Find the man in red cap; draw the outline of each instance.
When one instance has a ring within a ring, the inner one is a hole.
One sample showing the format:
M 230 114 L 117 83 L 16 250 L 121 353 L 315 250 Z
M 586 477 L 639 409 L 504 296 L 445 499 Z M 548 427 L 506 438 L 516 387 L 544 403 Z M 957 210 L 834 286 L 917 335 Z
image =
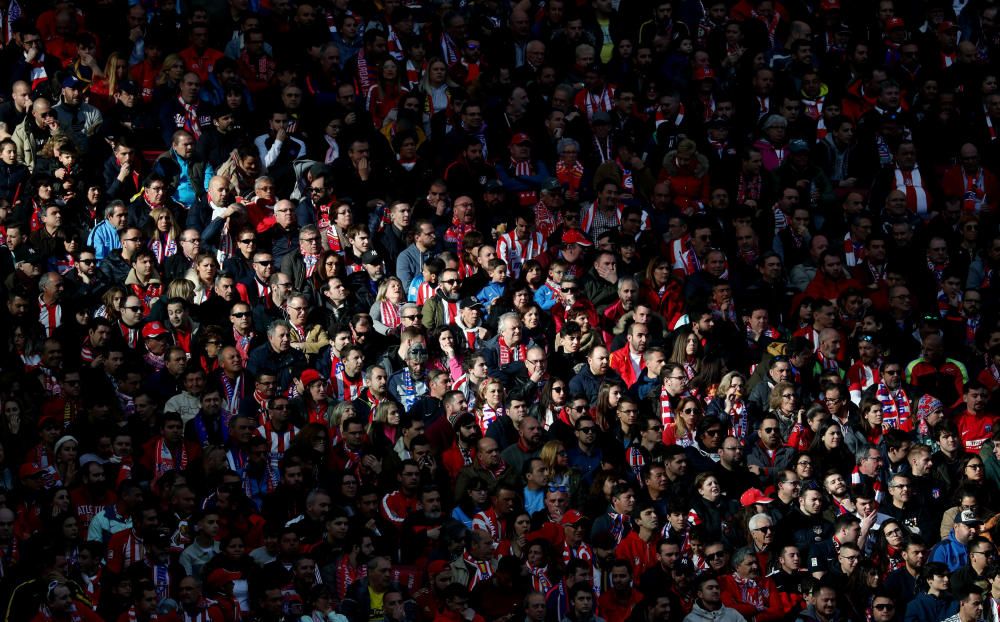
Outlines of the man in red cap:
M 516 132 L 512 137 L 509 143 L 510 160 L 505 164 L 501 161 L 497 165 L 498 178 L 504 188 L 516 196 L 518 206 L 526 208 L 533 207 L 538 201 L 538 193 L 542 186 L 551 175 L 543 162 L 532 160 L 532 142 L 528 134 L 521 132 Z

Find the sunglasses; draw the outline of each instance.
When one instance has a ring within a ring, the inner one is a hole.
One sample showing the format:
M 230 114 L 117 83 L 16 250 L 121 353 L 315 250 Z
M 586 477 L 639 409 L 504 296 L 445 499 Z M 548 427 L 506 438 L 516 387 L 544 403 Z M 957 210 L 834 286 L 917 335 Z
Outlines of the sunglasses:
M 248 317 L 251 314 L 248 312 L 235 312 L 231 314 L 232 317 L 240 319 Z
M 891 611 L 895 610 L 895 605 L 888 603 L 880 603 L 873 605 L 873 608 L 879 611 Z
M 706 554 L 705 559 L 709 561 L 717 560 L 725 558 L 726 553 L 721 551 L 710 554 Z
M 591 434 L 595 433 L 595 428 L 594 426 L 590 426 L 588 427 L 581 427 L 577 429 L 577 431 L 586 434 Z

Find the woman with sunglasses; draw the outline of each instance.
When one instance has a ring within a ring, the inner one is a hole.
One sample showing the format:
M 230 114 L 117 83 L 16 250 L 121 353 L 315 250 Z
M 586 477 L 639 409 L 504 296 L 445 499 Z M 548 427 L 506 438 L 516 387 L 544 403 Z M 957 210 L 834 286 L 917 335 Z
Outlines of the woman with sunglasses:
M 564 488 L 570 500 L 575 499 L 581 488 L 581 476 L 579 471 L 570 466 L 567 448 L 561 441 L 553 440 L 546 443 L 540 451 L 539 455 L 550 470 L 550 488 L 554 486 Z
M 545 429 L 559 440 L 569 443 L 573 443 L 572 424 L 567 413 L 568 384 L 561 377 L 551 376 L 539 392 L 539 400 L 530 407 L 529 413 L 540 421 Z
M 676 410 L 677 415 L 674 421 L 665 425 L 663 432 L 663 441 L 665 445 L 678 445 L 682 447 L 690 447 L 696 444 L 695 434 L 704 415 L 704 411 L 699 400 L 692 397 L 682 397 Z

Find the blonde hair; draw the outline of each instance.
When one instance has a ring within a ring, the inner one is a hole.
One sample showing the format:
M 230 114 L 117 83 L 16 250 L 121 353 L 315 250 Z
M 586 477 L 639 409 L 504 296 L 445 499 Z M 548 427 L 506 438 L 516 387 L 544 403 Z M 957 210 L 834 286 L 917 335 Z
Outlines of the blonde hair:
M 405 292 L 403 289 L 402 283 L 400 279 L 394 276 L 389 276 L 379 286 L 376 297 L 377 302 L 387 301 L 386 294 L 390 283 L 395 282 L 399 284 L 401 292 L 404 296 L 404 300 L 400 301 L 399 305 L 405 302 Z

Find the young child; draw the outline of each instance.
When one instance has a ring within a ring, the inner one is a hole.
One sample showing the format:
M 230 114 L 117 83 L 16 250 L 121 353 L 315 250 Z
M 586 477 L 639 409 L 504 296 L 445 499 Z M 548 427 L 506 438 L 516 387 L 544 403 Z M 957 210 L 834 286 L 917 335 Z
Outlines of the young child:
M 544 311 L 548 311 L 559 301 L 560 289 L 560 283 L 565 275 L 568 265 L 564 260 L 557 258 L 550 263 L 548 271 L 548 277 L 546 281 L 535 293 L 534 300 Z
M 408 302 L 414 302 L 418 305 L 423 305 L 436 291 L 439 277 L 445 267 L 445 263 L 440 257 L 433 257 L 424 262 L 422 269 L 421 274 L 413 279 L 409 285 L 407 299 Z
M 487 270 L 491 281 L 476 295 L 476 299 L 484 305 L 485 309 L 484 316 L 489 317 L 493 303 L 504 294 L 508 279 L 506 262 L 500 259 L 491 259 L 487 265 Z
M 4 139 L 0 144 L 0 198 L 12 204 L 16 201 L 21 193 L 23 185 L 30 174 L 27 166 L 18 163 L 16 145 L 12 139 Z

